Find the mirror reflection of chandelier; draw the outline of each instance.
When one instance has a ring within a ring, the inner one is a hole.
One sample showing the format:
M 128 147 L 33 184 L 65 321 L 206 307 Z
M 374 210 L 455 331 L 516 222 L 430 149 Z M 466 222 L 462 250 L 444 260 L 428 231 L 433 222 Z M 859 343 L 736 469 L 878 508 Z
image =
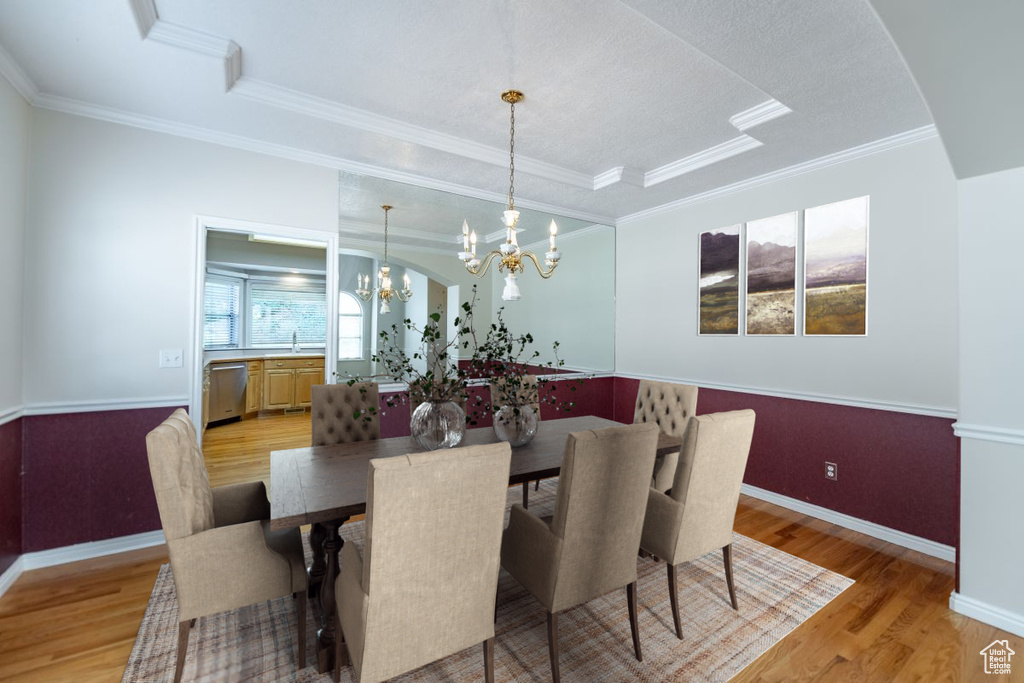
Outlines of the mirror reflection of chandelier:
M 408 273 L 403 276 L 403 289 L 397 290 L 393 288 L 390 273 L 390 267 L 388 263 L 388 212 L 394 207 L 384 204 L 381 208 L 385 211 L 384 228 L 384 259 L 377 276 L 377 283 L 374 289 L 369 289 L 370 283 L 370 275 L 357 274 L 358 286 L 355 293 L 364 301 L 369 301 L 376 293 L 380 301 L 379 313 L 383 314 L 390 313 L 390 300 L 395 297 L 404 302 L 409 300 L 412 295 Z
M 516 279 L 518 274 L 524 271 L 523 260 L 531 260 L 542 278 L 547 279 L 551 277 L 561 257 L 556 248 L 555 239 L 558 229 L 553 219 L 549 227 L 549 251 L 545 253 L 544 268 L 534 253 L 520 249 L 516 234 L 519 212 L 515 209 L 514 198 L 514 148 L 515 126 L 515 104 L 524 98 L 523 92 L 515 90 L 509 90 L 501 94 L 501 99 L 510 104 L 510 179 L 507 208 L 503 213 L 503 221 L 506 227 L 506 239 L 499 249 L 490 251 L 481 261 L 476 255 L 477 236 L 475 231 L 471 232 L 467 222 L 463 222 L 463 251 L 458 254 L 469 272 L 477 277 L 483 277 L 493 260 L 499 257 L 498 270 L 507 273 L 502 298 L 505 302 L 519 300 L 521 295 Z

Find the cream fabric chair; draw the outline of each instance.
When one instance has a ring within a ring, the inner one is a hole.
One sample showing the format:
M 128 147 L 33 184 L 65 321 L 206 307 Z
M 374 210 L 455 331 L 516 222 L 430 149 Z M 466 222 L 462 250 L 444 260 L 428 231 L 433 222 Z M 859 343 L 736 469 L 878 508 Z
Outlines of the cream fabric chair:
M 529 405 L 536 413 L 538 421 L 542 420 L 541 416 L 537 376 L 528 375 L 523 378 L 523 386 L 519 389 L 518 394 L 520 405 Z M 506 403 L 503 388 L 505 383 L 503 379 L 499 378 L 490 382 L 490 391 L 492 415 L 496 414 Z M 529 482 L 523 482 L 522 486 L 523 500 L 523 507 L 528 509 L 529 487 Z M 535 490 L 539 490 L 540 480 L 537 480 Z
M 312 405 L 311 409 L 312 429 L 312 446 L 320 446 L 380 439 L 379 401 L 378 384 L 371 382 L 364 382 L 351 385 L 346 384 L 316 385 L 312 386 Z M 354 415 L 357 411 L 361 413 L 357 419 Z
M 385 680 L 483 642 L 486 678 L 493 682 L 494 615 L 501 539 L 512 450 L 507 442 L 371 460 L 369 464 L 364 554 L 351 542 L 342 546 L 341 571 L 336 583 L 338 619 L 344 639 L 337 637 L 336 682 L 347 650 L 351 656 L 356 682 L 369 683 Z
M 690 418 L 696 414 L 696 408 L 698 388 L 694 386 L 672 383 L 641 380 L 634 411 L 634 423 L 652 422 L 658 425 L 662 432 L 671 436 L 682 436 Z M 679 457 L 679 453 L 671 453 L 657 459 L 651 486 L 664 493 L 671 487 Z
M 196 618 L 290 595 L 296 598 L 298 618 L 298 649 L 299 669 L 305 668 L 306 575 L 300 535 L 298 528 L 274 531 L 269 528 L 270 506 L 262 481 L 211 489 L 194 427 L 185 410 L 179 409 L 146 436 L 149 465 L 162 526 L 167 544 L 178 603 L 179 638 L 174 682 L 180 682 L 186 653 L 190 628 Z
M 560 612 L 625 586 L 636 658 L 642 661 L 636 613 L 637 555 L 659 433 L 656 424 L 622 426 L 570 434 L 565 445 L 553 518 L 540 519 L 519 505 L 512 506 L 508 527 L 502 539 L 502 566 L 547 609 L 549 650 L 553 679 L 559 682 L 557 617 Z
M 642 549 L 667 562 L 670 600 L 677 637 L 682 639 L 677 599 L 676 566 L 722 548 L 728 589 L 733 608 L 739 610 L 733 582 L 731 547 L 734 521 L 742 482 L 753 434 L 755 414 L 751 409 L 698 416 L 690 419 L 684 435 L 679 463 L 669 496 L 651 488 L 649 495 L 641 545 Z

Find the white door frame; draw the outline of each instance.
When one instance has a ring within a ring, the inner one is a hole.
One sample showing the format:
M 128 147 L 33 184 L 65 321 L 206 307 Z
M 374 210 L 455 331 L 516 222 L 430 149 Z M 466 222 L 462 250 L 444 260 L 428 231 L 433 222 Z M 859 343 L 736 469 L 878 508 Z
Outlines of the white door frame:
M 326 371 L 331 365 L 331 359 L 337 357 L 338 311 L 338 234 L 311 229 L 200 215 L 196 215 L 193 246 L 192 306 L 193 310 L 191 336 L 192 340 L 190 402 L 189 413 L 201 442 L 202 436 L 203 355 L 203 303 L 205 284 L 207 234 L 209 230 L 227 232 L 264 234 L 273 236 L 317 241 L 325 243 L 326 275 L 327 323 L 325 347 L 325 382 L 333 383 L 333 376 Z

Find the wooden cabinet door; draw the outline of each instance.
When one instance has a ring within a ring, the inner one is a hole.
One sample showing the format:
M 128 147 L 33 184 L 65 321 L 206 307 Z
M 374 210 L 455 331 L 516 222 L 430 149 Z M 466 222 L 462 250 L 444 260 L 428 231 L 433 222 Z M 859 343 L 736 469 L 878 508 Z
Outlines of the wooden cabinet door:
M 295 370 L 295 390 L 294 405 L 297 407 L 308 407 L 312 405 L 311 390 L 313 385 L 323 384 L 324 378 L 324 368 L 301 368 Z
M 264 371 L 263 384 L 263 409 L 276 409 L 292 407 L 295 390 L 295 371 L 291 369 L 268 369 Z
M 262 403 L 262 372 L 249 370 L 246 388 L 246 396 L 245 413 L 251 413 L 260 410 Z

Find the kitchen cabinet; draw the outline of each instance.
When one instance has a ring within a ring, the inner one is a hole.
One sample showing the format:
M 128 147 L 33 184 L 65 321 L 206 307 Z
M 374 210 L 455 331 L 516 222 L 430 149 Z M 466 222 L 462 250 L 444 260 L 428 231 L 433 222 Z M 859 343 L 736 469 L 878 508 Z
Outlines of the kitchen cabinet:
M 248 361 L 248 367 L 246 388 L 245 411 L 246 415 L 260 410 L 263 402 L 262 395 L 263 373 L 263 360 Z
M 312 385 L 323 384 L 325 369 L 324 358 L 269 358 L 264 361 L 263 380 L 263 410 L 280 409 L 312 406 L 311 394 Z

